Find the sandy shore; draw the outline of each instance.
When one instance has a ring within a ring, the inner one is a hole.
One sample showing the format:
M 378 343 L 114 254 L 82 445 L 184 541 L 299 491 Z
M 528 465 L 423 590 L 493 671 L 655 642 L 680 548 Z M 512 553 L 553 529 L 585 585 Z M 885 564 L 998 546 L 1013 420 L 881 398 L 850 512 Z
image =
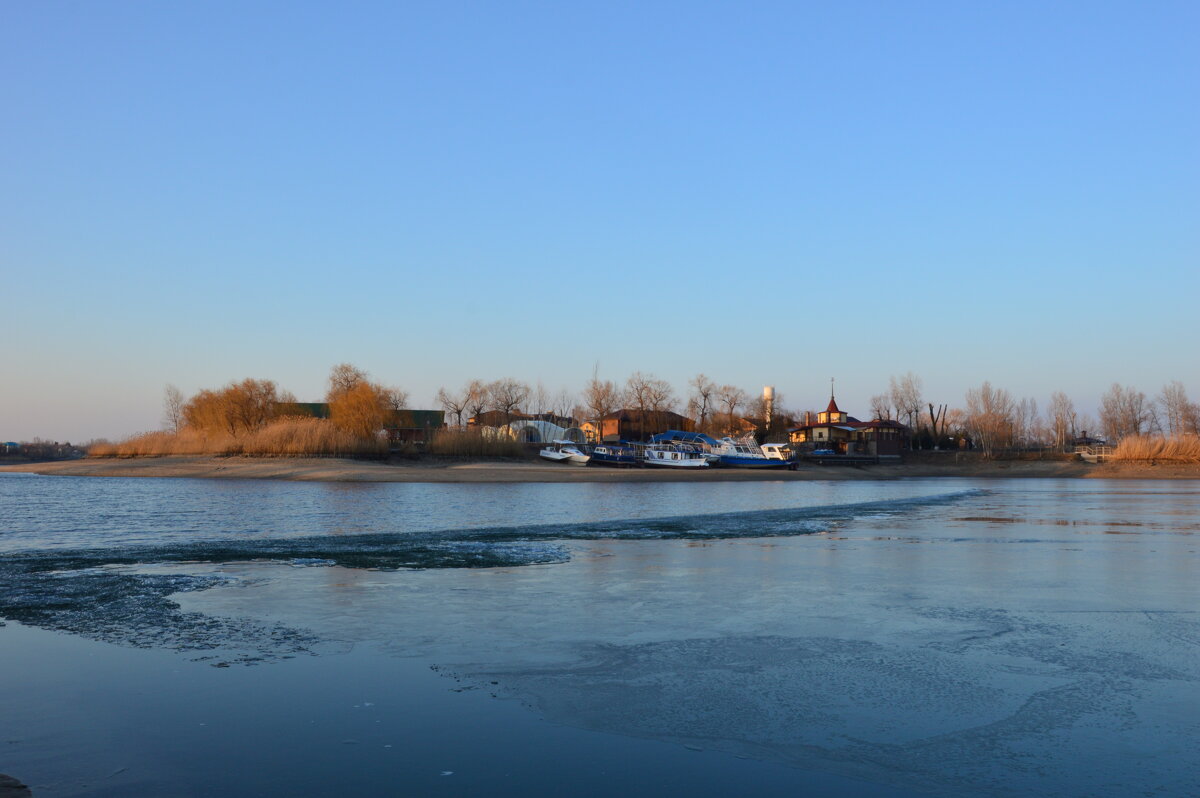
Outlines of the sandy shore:
M 116 477 L 273 479 L 307 481 L 485 483 L 550 482 L 762 481 L 893 479 L 919 477 L 1000 478 L 1200 478 L 1200 467 L 1108 464 L 1092 465 L 1080 462 L 1048 461 L 1002 461 L 958 463 L 919 463 L 857 467 L 804 465 L 798 471 L 723 469 L 689 472 L 648 469 L 618 469 L 520 462 L 385 463 L 337 458 L 267 458 L 188 456 L 167 456 L 121 459 L 96 458 L 68 461 L 0 466 L 0 472 L 24 472 L 50 475 Z

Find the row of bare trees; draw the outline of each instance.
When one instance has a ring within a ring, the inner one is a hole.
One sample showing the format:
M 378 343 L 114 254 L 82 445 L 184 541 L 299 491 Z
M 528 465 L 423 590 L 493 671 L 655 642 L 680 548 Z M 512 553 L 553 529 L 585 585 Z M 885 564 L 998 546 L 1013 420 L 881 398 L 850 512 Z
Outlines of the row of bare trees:
M 719 384 L 702 373 L 689 381 L 689 394 L 680 400 L 669 382 L 652 374 L 636 371 L 620 384 L 601 378 L 596 369 L 578 397 L 565 389 L 552 394 L 539 383 L 533 387 L 511 378 L 492 381 L 472 380 L 458 390 L 439 389 L 436 398 L 451 423 L 463 429 L 469 420 L 489 411 L 496 411 L 507 424 L 521 411 L 537 415 L 549 413 L 577 424 L 602 419 L 622 409 L 633 411 L 642 419 L 669 412 L 680 412 L 695 421 L 697 430 L 722 434 L 741 430 L 743 417 L 765 418 L 767 413 L 761 398 L 752 399 L 746 391 L 734 385 Z M 772 413 L 781 426 L 791 421 L 791 416 L 783 411 L 777 395 Z
M 552 396 L 540 381 L 534 387 L 512 378 L 503 378 L 490 382 L 472 380 L 457 391 L 440 388 L 435 399 L 457 427 L 463 428 L 468 420 L 488 411 L 494 411 L 504 416 L 504 422 L 508 423 L 525 408 L 536 415 L 549 414 L 570 418 L 575 398 L 565 389 Z
M 1029 397 L 1017 399 L 1007 391 L 988 382 L 967 391 L 962 409 L 925 400 L 921 378 L 911 373 L 890 377 L 888 391 L 872 397 L 871 412 L 875 418 L 899 420 L 911 429 L 914 445 L 934 448 L 967 443 L 986 452 L 1001 448 L 1067 448 L 1086 433 L 1103 434 L 1112 443 L 1131 436 L 1162 434 L 1174 437 L 1200 434 L 1200 405 L 1189 400 L 1184 386 L 1178 380 L 1167 384 L 1156 398 L 1150 398 L 1131 386 L 1113 385 L 1101 398 L 1098 419 L 1079 413 L 1070 397 L 1060 391 L 1052 393 L 1045 411 L 1040 413 L 1037 401 Z

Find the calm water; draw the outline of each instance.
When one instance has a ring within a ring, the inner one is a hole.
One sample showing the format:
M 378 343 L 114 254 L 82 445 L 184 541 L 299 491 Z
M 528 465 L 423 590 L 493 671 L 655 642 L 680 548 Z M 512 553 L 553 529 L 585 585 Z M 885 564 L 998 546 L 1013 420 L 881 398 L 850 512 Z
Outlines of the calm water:
M 0 770 L 29 782 L 36 795 L 663 795 L 1200 795 L 1200 484 L 1063 480 L 553 485 L 381 485 L 0 476 L 0 661 Z

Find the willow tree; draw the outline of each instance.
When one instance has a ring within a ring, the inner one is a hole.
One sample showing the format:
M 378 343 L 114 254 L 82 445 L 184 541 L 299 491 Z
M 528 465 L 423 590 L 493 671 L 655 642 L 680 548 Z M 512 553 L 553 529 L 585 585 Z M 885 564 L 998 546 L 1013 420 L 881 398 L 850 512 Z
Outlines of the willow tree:
M 334 425 L 361 440 L 375 439 L 393 417 L 395 411 L 403 408 L 407 404 L 408 394 L 399 388 L 390 388 L 370 381 L 368 373 L 345 362 L 332 367 L 326 399 L 329 406 L 330 420 Z

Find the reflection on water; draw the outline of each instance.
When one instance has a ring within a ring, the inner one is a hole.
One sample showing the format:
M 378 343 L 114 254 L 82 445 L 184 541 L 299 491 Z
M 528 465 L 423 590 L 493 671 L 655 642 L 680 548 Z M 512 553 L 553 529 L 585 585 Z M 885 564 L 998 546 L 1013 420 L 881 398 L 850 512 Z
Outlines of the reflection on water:
M 709 495 L 709 486 L 398 486 L 436 489 L 429 493 L 284 484 L 160 481 L 162 496 L 135 480 L 45 480 L 16 511 L 0 567 L 9 569 L 0 608 L 71 636 L 13 625 L 0 629 L 0 647 L 21 655 L 0 659 L 0 700 L 14 733 L 5 767 L 44 795 L 466 794 L 1053 795 L 1200 794 L 1200 612 L 1199 492 L 1189 483 L 1052 481 L 730 484 Z M 405 545 L 432 548 L 428 569 L 383 570 Z M 55 484 L 86 484 L 76 500 L 55 494 Z M 24 495 L 0 478 L 7 511 Z M 494 561 L 470 561 L 465 553 L 498 552 Z M 75 635 L 119 641 L 121 648 L 94 643 Z

